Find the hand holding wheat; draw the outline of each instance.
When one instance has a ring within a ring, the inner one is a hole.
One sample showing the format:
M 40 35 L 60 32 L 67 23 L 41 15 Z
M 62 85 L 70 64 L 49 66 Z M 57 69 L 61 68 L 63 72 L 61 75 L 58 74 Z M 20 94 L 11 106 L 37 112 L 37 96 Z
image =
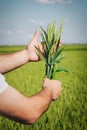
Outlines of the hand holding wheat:
M 54 100 L 55 100 L 59 98 L 61 94 L 62 90 L 62 86 L 61 88 L 62 85 L 60 81 L 56 80 L 51 80 L 47 78 L 45 78 L 43 82 L 43 87 L 46 91 L 47 89 L 49 93 L 52 93 L 50 95 L 53 101 Z

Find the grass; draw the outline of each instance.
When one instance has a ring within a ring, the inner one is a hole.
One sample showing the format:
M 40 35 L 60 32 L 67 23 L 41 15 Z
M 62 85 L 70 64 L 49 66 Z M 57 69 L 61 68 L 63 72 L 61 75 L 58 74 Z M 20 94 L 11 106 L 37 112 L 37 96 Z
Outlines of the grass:
M 87 87 L 86 89 L 87 83 L 87 68 L 86 70 L 87 64 L 87 45 L 81 45 L 77 44 L 79 45 L 66 45 L 65 49 L 64 54 L 66 54 L 66 58 L 61 62 L 61 66 L 65 66 L 64 67 L 69 69 L 70 71 L 69 73 L 61 72 L 56 74 L 56 79 L 60 80 L 62 82 L 62 86 L 63 90 L 60 99 L 56 101 L 51 104 L 48 110 L 35 124 L 31 126 L 20 124 L 0 116 L 0 130 L 86 130 L 87 126 L 86 122 L 87 120 Z M 6 79 L 8 82 L 10 84 L 19 91 L 26 96 L 29 96 L 36 93 L 41 90 L 41 87 L 43 79 L 45 72 L 44 64 L 41 60 L 41 62 L 33 63 L 29 63 L 8 73 L 5 74 Z M 14 52 L 15 51 L 25 48 L 24 46 L 22 47 L 9 47 L 0 47 L 0 53 Z

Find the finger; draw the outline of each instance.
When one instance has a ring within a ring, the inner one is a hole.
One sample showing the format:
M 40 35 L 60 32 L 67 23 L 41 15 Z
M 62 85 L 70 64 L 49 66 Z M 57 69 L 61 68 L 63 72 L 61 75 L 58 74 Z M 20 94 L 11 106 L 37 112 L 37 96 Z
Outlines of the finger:
M 39 31 L 36 31 L 33 37 L 36 41 L 37 40 L 39 35 Z
M 59 47 L 63 46 L 62 45 L 62 41 L 60 41 Z
M 44 50 L 40 42 L 38 45 L 38 47 L 43 54 Z

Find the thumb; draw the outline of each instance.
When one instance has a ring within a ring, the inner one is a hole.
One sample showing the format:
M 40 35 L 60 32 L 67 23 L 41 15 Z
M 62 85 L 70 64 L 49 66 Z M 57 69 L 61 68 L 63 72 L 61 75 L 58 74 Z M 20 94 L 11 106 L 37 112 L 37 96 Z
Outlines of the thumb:
M 39 31 L 36 31 L 33 37 L 34 40 L 37 40 L 39 35 Z

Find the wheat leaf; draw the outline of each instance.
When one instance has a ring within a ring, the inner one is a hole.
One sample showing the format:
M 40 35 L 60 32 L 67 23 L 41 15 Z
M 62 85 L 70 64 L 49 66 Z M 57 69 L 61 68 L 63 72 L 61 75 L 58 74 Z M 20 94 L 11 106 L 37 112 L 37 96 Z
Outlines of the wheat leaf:
M 51 29 L 52 33 L 52 35 L 55 31 L 56 25 L 56 21 L 54 19 L 54 22 L 52 26 L 52 31 Z
M 51 51 L 51 49 L 54 43 L 55 38 L 55 34 L 53 34 L 51 42 L 49 45 L 49 51 Z
M 39 49 L 35 46 L 36 49 L 41 59 L 45 62 L 46 62 L 46 59 L 45 58 Z
M 55 33 L 56 22 L 55 20 L 51 28 L 51 41 L 52 39 L 52 38 Z
M 56 70 L 56 72 L 60 72 L 63 71 L 68 72 L 70 71 L 65 68 L 58 67 Z
M 43 33 L 40 32 L 40 34 L 43 42 L 44 41 L 46 40 L 43 34 Z
M 44 28 L 41 26 L 41 29 L 45 36 L 46 40 L 47 42 L 48 40 L 48 36 Z
M 41 37 L 43 38 L 43 42 L 47 43 L 46 44 L 46 50 L 47 54 L 49 51 L 48 38 L 47 32 L 45 31 L 43 27 L 41 27 L 41 29 L 43 33 L 41 33 Z M 44 34 L 44 35 L 43 36 L 43 34 Z
M 65 58 L 65 57 L 62 56 L 60 57 L 54 61 L 54 64 L 59 63 L 60 63 L 61 60 Z
M 51 38 L 51 24 L 48 24 L 47 29 L 48 40 L 48 44 L 50 42 Z
M 56 48 L 56 52 L 57 52 L 60 42 L 60 36 L 57 42 Z
M 57 50 L 57 53 L 56 51 L 53 57 L 53 61 L 54 60 L 59 56 L 62 51 L 63 51 L 64 47 L 60 48 L 62 49 Z
M 59 28 L 56 32 L 55 41 L 56 43 L 58 41 L 60 36 L 61 36 L 62 30 L 64 24 L 64 20 L 62 20 L 62 22 Z

